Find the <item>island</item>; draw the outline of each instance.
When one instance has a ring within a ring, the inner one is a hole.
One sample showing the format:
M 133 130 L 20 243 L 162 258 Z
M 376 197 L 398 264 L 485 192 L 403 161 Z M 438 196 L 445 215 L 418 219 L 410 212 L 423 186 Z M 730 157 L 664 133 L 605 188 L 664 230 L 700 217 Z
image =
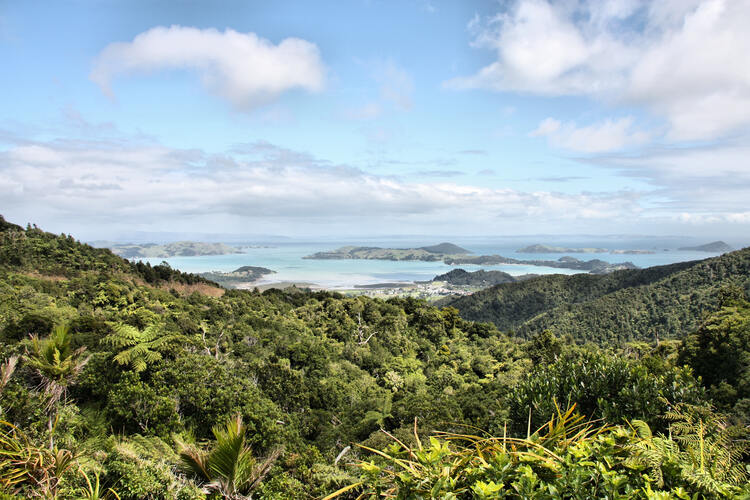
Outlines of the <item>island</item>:
M 179 241 L 161 245 L 153 243 L 138 244 L 126 243 L 116 243 L 106 242 L 100 246 L 108 248 L 114 253 L 122 257 L 130 259 L 137 258 L 167 258 L 179 256 L 197 256 L 218 255 L 235 254 L 242 253 L 241 249 L 221 243 L 211 243 L 187 241 Z
M 624 269 L 638 269 L 632 262 L 611 263 L 598 259 L 583 261 L 566 255 L 557 260 L 522 260 L 505 257 L 498 255 L 468 255 L 472 252 L 450 243 L 442 243 L 438 245 L 414 248 L 391 248 L 352 246 L 345 246 L 332 251 L 319 252 L 303 257 L 305 259 L 352 259 L 404 261 L 422 261 L 433 262 L 442 261 L 448 265 L 460 265 L 464 264 L 485 265 L 515 264 L 570 269 L 585 271 L 595 274 L 602 274 Z
M 577 253 L 599 253 L 622 254 L 640 255 L 643 254 L 654 254 L 655 252 L 651 250 L 631 249 L 612 249 L 588 247 L 582 248 L 574 248 L 555 246 L 540 244 L 535 244 L 516 250 L 516 253 L 524 253 L 528 254 L 539 253 L 558 253 L 562 254 Z
M 414 248 L 390 248 L 355 246 L 345 246 L 332 251 L 315 253 L 302 258 L 307 259 L 337 259 L 341 260 L 352 259 L 379 260 L 404 261 L 426 261 L 430 262 L 441 261 L 447 256 L 457 256 L 470 254 L 470 251 L 453 244 L 445 242 L 437 245 Z
M 535 244 L 516 250 L 516 253 L 608 253 L 610 250 L 603 248 L 571 248 L 556 246 L 552 246 L 540 244 Z
M 715 241 L 700 246 L 684 247 L 679 248 L 678 250 L 683 251 L 695 251 L 715 253 L 723 253 L 733 251 L 733 247 L 722 241 Z
M 239 285 L 244 285 L 251 284 L 264 276 L 268 274 L 275 274 L 275 271 L 263 267 L 249 266 L 243 266 L 230 272 L 224 272 L 216 271 L 199 273 L 199 275 L 220 285 L 225 288 L 238 288 Z
M 585 271 L 594 274 L 604 274 L 619 270 L 630 269 L 639 269 L 636 265 L 631 262 L 611 263 L 598 259 L 594 259 L 585 261 L 569 256 L 564 256 L 557 260 L 521 260 L 505 257 L 498 255 L 485 255 L 481 256 L 445 257 L 444 262 L 449 265 L 459 265 L 466 264 L 483 265 L 516 264 L 546 267 L 571 269 Z

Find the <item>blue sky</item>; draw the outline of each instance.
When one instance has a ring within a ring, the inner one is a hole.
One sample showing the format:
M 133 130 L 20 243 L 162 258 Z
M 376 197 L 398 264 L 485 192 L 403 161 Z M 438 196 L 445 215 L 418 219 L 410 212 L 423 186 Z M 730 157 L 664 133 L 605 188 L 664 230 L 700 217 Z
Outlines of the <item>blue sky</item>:
M 633 0 L 395 1 L 159 2 L 5 2 L 0 5 L 0 50 L 5 78 L 0 79 L 0 211 L 7 219 L 90 238 L 110 236 L 124 230 L 259 233 L 297 235 L 599 233 L 733 235 L 750 230 L 750 73 L 748 69 L 750 2 L 711 0 L 643 2 Z

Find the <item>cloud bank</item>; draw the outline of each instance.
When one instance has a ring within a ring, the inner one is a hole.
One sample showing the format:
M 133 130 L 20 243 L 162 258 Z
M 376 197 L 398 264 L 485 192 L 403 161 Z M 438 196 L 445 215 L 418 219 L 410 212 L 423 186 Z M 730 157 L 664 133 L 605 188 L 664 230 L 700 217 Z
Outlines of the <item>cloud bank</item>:
M 241 33 L 228 29 L 223 32 L 213 29 L 200 29 L 173 25 L 169 27 L 156 27 L 138 35 L 130 42 L 111 43 L 96 58 L 90 77 L 107 95 L 113 95 L 111 84 L 114 78 L 124 75 L 179 69 L 195 72 L 210 92 L 226 100 L 238 109 L 247 111 L 273 100 L 284 92 L 294 89 L 318 91 L 324 87 L 325 71 L 319 50 L 315 44 L 296 38 L 286 38 L 277 45 L 252 33 Z

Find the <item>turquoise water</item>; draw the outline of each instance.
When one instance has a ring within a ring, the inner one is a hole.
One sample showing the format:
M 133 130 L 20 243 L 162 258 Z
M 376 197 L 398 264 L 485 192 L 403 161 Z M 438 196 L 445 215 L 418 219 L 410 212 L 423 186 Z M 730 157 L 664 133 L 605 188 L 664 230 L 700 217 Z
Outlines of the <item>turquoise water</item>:
M 458 267 L 471 271 L 479 269 L 504 271 L 512 275 L 532 273 L 541 274 L 574 274 L 578 272 L 574 270 L 522 265 L 475 266 L 471 265 L 449 266 L 441 262 L 360 260 L 314 260 L 301 258 L 315 252 L 334 249 L 347 244 L 404 248 L 432 244 L 436 241 L 412 241 L 402 238 L 394 241 L 389 241 L 298 243 L 275 244 L 272 248 L 243 248 L 243 253 L 231 255 L 161 258 L 146 259 L 154 265 L 166 260 L 172 267 L 186 272 L 231 271 L 245 265 L 260 266 L 275 270 L 276 274 L 268 275 L 256 284 L 264 284 L 290 281 L 311 283 L 327 288 L 349 288 L 360 285 L 389 282 L 407 282 L 428 280 Z M 546 242 L 558 246 L 648 249 L 657 253 L 644 255 L 596 254 L 592 253 L 571 255 L 582 260 L 599 259 L 610 262 L 630 261 L 640 267 L 646 267 L 690 260 L 704 259 L 713 255 L 704 252 L 664 251 L 668 243 L 675 249 L 675 242 L 667 241 L 642 240 L 610 241 L 577 240 Z M 515 250 L 540 241 L 527 239 L 511 238 L 490 240 L 474 238 L 456 243 L 478 255 L 495 254 L 518 259 L 557 260 L 562 254 L 517 254 Z

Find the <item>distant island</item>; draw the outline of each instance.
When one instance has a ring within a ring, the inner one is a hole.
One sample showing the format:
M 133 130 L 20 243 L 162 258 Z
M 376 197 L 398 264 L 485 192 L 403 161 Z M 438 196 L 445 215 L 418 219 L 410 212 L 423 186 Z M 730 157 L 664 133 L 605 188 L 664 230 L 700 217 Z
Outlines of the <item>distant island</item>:
M 513 276 L 502 271 L 492 270 L 491 271 L 479 270 L 471 272 L 459 268 L 433 278 L 432 282 L 444 282 L 452 285 L 461 286 L 470 286 L 483 288 L 505 283 L 513 283 L 539 276 L 536 274 L 526 274 L 519 276 Z
M 443 261 L 449 265 L 459 265 L 466 264 L 483 265 L 516 264 L 580 270 L 589 272 L 593 274 L 604 274 L 619 270 L 630 269 L 639 269 L 636 265 L 631 262 L 611 263 L 598 259 L 594 259 L 585 261 L 569 256 L 564 256 L 557 260 L 520 260 L 497 255 L 484 255 L 480 256 L 446 257 Z
M 522 260 L 504 257 L 499 255 L 483 255 L 479 256 L 469 255 L 471 252 L 451 243 L 442 243 L 438 245 L 414 248 L 405 248 L 401 249 L 393 248 L 345 246 L 332 251 L 319 252 L 303 257 L 305 259 L 357 259 L 374 260 L 443 262 L 449 265 L 471 264 L 482 265 L 515 264 L 572 269 L 586 271 L 597 274 L 601 274 L 624 269 L 638 269 L 632 262 L 610 263 L 597 259 L 586 261 L 567 256 L 562 257 L 556 261 L 544 260 Z
M 552 246 L 540 244 L 535 244 L 516 250 L 516 253 L 608 253 L 610 250 L 603 248 L 571 248 L 556 246 Z
M 122 257 L 130 259 L 135 258 L 167 258 L 179 256 L 194 256 L 221 255 L 243 253 L 239 248 L 230 246 L 222 243 L 211 243 L 187 241 L 181 241 L 161 245 L 153 243 L 139 244 L 124 243 L 124 244 L 105 242 L 97 246 L 109 248 L 112 252 Z
M 677 250 L 684 251 L 696 251 L 716 253 L 722 253 L 729 252 L 735 249 L 726 243 L 722 241 L 715 241 L 710 243 L 698 246 L 686 247 L 682 247 Z
M 275 271 L 262 267 L 250 266 L 243 266 L 231 272 L 222 272 L 216 271 L 201 273 L 199 275 L 226 288 L 235 288 L 240 284 L 248 284 L 254 282 L 268 274 L 274 274 Z
M 651 250 L 616 249 L 612 250 L 604 248 L 584 247 L 586 248 L 574 248 L 555 246 L 540 244 L 535 244 L 516 250 L 516 253 L 559 253 L 563 254 L 576 253 L 599 253 L 622 254 L 631 254 L 635 255 L 644 254 L 654 254 L 655 252 Z
M 426 261 L 430 262 L 441 261 L 447 256 L 457 256 L 471 253 L 470 251 L 453 244 L 445 242 L 435 245 L 416 248 L 402 248 L 404 249 L 357 246 L 345 246 L 332 251 L 315 253 L 302 258 L 307 259 L 317 259 L 321 260 L 330 259 L 344 260 L 351 259 L 406 261 Z

